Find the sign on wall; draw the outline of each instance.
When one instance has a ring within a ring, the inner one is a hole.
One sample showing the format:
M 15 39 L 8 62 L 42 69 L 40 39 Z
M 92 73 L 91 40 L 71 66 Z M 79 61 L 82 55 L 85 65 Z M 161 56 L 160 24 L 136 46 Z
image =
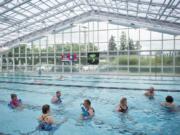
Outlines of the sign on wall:
M 89 52 L 87 58 L 88 56 L 88 64 L 95 65 L 99 64 L 99 53 L 97 52 Z
M 61 54 L 61 61 L 64 61 L 62 62 L 67 61 L 75 61 L 73 62 L 77 61 L 77 54 L 75 53 L 72 54 L 68 53 L 66 54 Z

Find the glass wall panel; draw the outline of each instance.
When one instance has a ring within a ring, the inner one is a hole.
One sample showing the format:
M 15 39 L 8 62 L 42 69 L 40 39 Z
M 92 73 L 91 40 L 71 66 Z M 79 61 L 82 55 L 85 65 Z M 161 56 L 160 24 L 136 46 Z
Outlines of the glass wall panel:
M 14 69 L 20 71 L 25 70 L 32 71 L 32 70 L 36 71 L 40 67 L 44 70 L 48 72 L 107 72 L 114 72 L 131 74 L 137 73 L 135 74 L 143 73 L 150 74 L 159 73 L 172 74 L 176 73 L 180 74 L 180 36 L 175 36 L 163 33 L 150 31 L 142 28 L 138 29 L 130 28 L 113 24 L 109 22 L 100 22 L 93 21 L 89 22 L 75 25 L 71 28 L 65 30 L 55 34 L 50 34 L 45 37 L 30 42 L 26 44 L 22 44 L 9 51 L 4 55 L 2 57 L 2 70 L 12 70 Z M 88 52 L 99 52 L 99 65 L 89 65 L 87 62 L 87 56 Z M 62 62 L 61 55 L 66 53 L 76 53 L 78 58 L 77 62 Z
M 150 40 L 150 31 L 149 31 L 145 29 L 140 29 L 140 40 Z
M 162 41 L 152 41 L 151 44 L 151 49 L 154 50 L 161 50 L 162 48 Z
M 173 50 L 174 48 L 174 40 L 164 40 L 163 43 L 163 50 Z
M 162 33 L 156 32 L 151 32 L 151 40 L 162 40 Z

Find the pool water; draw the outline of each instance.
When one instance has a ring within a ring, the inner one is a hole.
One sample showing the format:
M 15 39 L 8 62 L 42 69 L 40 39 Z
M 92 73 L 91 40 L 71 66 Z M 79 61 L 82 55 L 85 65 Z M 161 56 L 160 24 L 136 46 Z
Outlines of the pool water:
M 167 95 L 172 95 L 177 105 L 180 105 L 180 78 L 176 77 L 154 77 L 132 76 L 106 76 L 100 75 L 96 76 L 92 75 L 63 75 L 65 76 L 64 80 L 58 80 L 58 75 L 49 74 L 40 76 L 33 74 L 1 74 L 0 79 L 0 108 L 1 112 L 0 119 L 0 135 L 45 135 L 51 133 L 44 131 L 37 131 L 35 130 L 38 124 L 37 119 L 41 114 L 41 106 L 48 103 L 51 107 L 51 113 L 57 121 L 67 120 L 60 125 L 56 131 L 51 134 L 56 135 L 123 135 L 180 135 L 180 112 L 172 112 L 160 106 L 161 103 Z M 90 99 L 95 110 L 95 117 L 91 120 L 81 121 L 80 119 L 81 110 L 80 105 L 84 99 Z M 21 100 L 28 106 L 22 110 L 11 110 L 7 105 L 10 99 L 10 93 L 16 93 Z M 114 111 L 119 102 L 119 101 L 122 96 L 127 97 L 128 101 L 129 111 L 126 113 L 118 113 Z M 57 90 L 61 90 L 63 103 L 59 105 L 55 105 L 51 104 L 50 100 Z M 154 86 L 157 91 L 154 99 L 149 99 L 143 95 L 145 89 L 149 88 L 150 86 Z

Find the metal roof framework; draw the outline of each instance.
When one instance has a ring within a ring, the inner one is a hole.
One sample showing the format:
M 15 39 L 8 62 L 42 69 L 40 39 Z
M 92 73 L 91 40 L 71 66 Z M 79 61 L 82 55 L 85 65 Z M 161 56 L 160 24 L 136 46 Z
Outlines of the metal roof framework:
M 76 23 L 80 23 L 93 20 L 102 21 L 109 21 L 110 23 L 133 27 L 136 28 L 146 28 L 150 30 L 167 33 L 175 35 L 180 35 L 180 0 L 4 0 L 0 0 L 0 47 L 12 47 L 17 45 L 22 42 L 27 42 L 31 40 L 36 39 L 51 33 L 63 30 L 67 28 L 71 27 Z

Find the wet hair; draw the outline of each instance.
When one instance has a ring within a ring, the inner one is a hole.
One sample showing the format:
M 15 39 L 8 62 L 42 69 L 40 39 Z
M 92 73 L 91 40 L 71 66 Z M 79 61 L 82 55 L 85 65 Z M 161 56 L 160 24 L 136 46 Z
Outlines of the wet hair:
M 56 91 L 56 94 L 61 93 L 60 91 Z
M 42 112 L 43 114 L 47 114 L 50 109 L 50 106 L 47 104 L 46 104 L 42 106 Z
M 166 102 L 171 103 L 173 103 L 174 100 L 172 96 L 167 96 L 166 98 Z
M 13 99 L 18 96 L 15 94 L 11 94 L 11 99 Z
M 84 100 L 84 102 L 85 102 L 89 105 L 91 105 L 91 101 L 88 99 Z
M 150 87 L 149 92 L 152 93 L 154 92 L 154 87 Z
M 122 102 L 127 101 L 127 98 L 123 97 L 122 97 L 120 101 L 120 103 L 124 103 Z

